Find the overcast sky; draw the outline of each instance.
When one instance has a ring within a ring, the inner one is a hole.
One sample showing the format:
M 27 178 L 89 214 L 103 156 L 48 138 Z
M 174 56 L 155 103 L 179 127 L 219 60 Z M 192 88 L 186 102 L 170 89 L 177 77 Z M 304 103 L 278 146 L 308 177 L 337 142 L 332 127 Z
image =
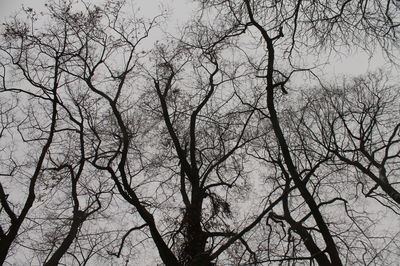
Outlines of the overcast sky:
M 2 21 L 6 18 L 14 14 L 19 10 L 20 10 L 23 4 L 26 7 L 33 7 L 37 8 L 39 7 L 43 7 L 45 0 L 30 0 L 32 1 L 26 0 L 0 0 L 0 17 Z
M 331 65 L 326 67 L 324 72 L 336 75 L 348 74 L 359 75 L 385 65 L 385 61 L 378 50 L 371 59 L 365 54 L 358 52 L 354 52 L 352 56 L 346 55 L 335 58 L 331 58 Z M 167 6 L 172 13 L 172 21 L 177 21 L 175 24 L 182 22 L 189 18 L 190 11 L 194 6 L 189 4 L 194 2 L 191 0 L 127 0 L 128 7 L 132 8 L 135 6 L 140 8 L 142 15 L 149 17 L 159 14 L 161 6 L 160 4 Z M 22 6 L 34 8 L 36 11 L 44 10 L 44 3 L 49 2 L 46 0 L 0 0 L 0 20 L 1 22 L 21 10 Z M 92 0 L 87 2 L 101 4 L 105 1 L 102 0 Z M 169 25 L 173 27 L 177 25 Z
M 191 0 L 127 0 L 128 6 L 136 6 L 141 8 L 141 10 L 144 14 L 149 16 L 158 14 L 160 7 L 161 3 L 169 7 L 176 17 L 181 19 L 189 16 L 191 8 Z M 2 21 L 6 18 L 16 13 L 21 10 L 22 6 L 26 7 L 30 7 L 40 11 L 40 10 L 44 10 L 44 4 L 49 1 L 45 0 L 0 0 L 0 18 Z M 90 0 L 85 2 L 101 4 L 105 2 L 102 0 Z M 179 16 L 176 15 L 179 14 Z

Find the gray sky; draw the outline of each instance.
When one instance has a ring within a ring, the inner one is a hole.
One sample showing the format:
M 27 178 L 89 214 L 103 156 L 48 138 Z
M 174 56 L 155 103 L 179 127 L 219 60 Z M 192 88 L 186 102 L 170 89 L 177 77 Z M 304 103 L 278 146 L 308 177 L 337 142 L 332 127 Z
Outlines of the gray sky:
M 134 5 L 140 8 L 144 15 L 149 16 L 157 14 L 159 10 L 160 4 L 166 5 L 171 8 L 174 13 L 179 13 L 179 17 L 182 18 L 188 17 L 190 10 L 190 0 L 131 0 L 127 0 L 128 6 Z M 20 10 L 21 10 L 22 6 L 29 7 L 33 8 L 40 11 L 44 9 L 44 4 L 49 1 L 45 0 L 0 0 L 0 17 L 1 21 Z M 101 4 L 106 1 L 100 0 L 90 0 L 85 2 Z
M 39 7 L 43 7 L 45 0 L 30 0 L 32 1 L 26 0 L 0 0 L 0 17 L 1 21 L 4 21 L 4 19 L 14 14 L 19 10 L 20 10 L 23 4 L 26 7 L 33 7 L 37 8 Z
M 360 75 L 364 73 L 387 65 L 381 53 L 378 50 L 371 59 L 367 54 L 357 51 L 350 55 L 344 55 L 334 58 L 333 56 L 330 60 L 331 64 L 323 67 L 325 73 L 329 73 L 335 75 Z M 127 8 L 140 7 L 141 14 L 146 17 L 152 17 L 160 13 L 161 8 L 166 9 L 161 6 L 167 7 L 171 12 L 171 25 L 168 26 L 174 28 L 179 23 L 181 24 L 190 17 L 190 12 L 193 7 L 193 1 L 189 0 L 127 0 Z M 31 7 L 38 11 L 45 10 L 44 4 L 48 0 L 0 0 L 0 22 L 3 22 L 7 18 L 15 14 L 21 10 L 22 6 L 27 7 Z M 105 1 L 101 0 L 89 0 L 88 2 L 101 5 Z M 73 0 L 78 2 L 81 0 Z

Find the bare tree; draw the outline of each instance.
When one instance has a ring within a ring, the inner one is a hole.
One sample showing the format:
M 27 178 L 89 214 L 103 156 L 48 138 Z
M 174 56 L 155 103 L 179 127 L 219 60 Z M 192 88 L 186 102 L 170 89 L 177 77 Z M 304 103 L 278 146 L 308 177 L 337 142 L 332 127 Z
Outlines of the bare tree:
M 359 46 L 370 51 L 379 45 L 393 63 L 392 51 L 397 44 L 399 4 L 393 1 L 294 2 L 251 0 L 198 1 L 200 9 L 176 37 L 161 33 L 166 14 L 149 19 L 124 11 L 124 2 L 110 1 L 101 7 L 81 2 L 80 10 L 70 2 L 49 3 L 47 17 L 53 26 L 40 25 L 39 17 L 32 8 L 25 9 L 28 20 L 16 18 L 4 24 L 1 44 L 2 68 L 1 94 L 13 100 L 1 107 L 0 145 L 12 138 L 18 154 L 13 153 L 12 147 L 2 146 L 0 198 L 1 206 L 0 263 L 5 263 L 10 255 L 25 250 L 35 252 L 37 262 L 45 265 L 70 264 L 84 265 L 101 261 L 129 263 L 136 259 L 133 253 L 154 250 L 155 261 L 168 265 L 266 264 L 291 265 L 295 263 L 329 265 L 386 263 L 399 255 L 389 253 L 397 243 L 397 235 L 375 235 L 371 229 L 380 223 L 374 221 L 372 212 L 359 213 L 357 188 L 397 213 L 399 201 L 397 175 L 399 129 L 396 91 L 381 83 L 383 74 L 354 79 L 342 89 L 327 89 L 314 70 L 315 65 L 330 60 L 326 54 L 311 64 L 303 60 L 305 56 Z M 319 89 L 305 86 L 299 89 L 294 83 L 303 72 L 317 79 Z M 21 193 L 25 195 L 23 201 L 17 200 Z M 20 182 L 20 189 L 13 180 Z
M 51 34 L 35 32 L 27 25 L 16 20 L 5 25 L 4 41 L 2 49 L 10 66 L 9 71 L 4 70 L 2 77 L 3 84 L 1 93 L 10 97 L 20 94 L 25 96 L 16 99 L 28 104 L 22 103 L 20 107 L 22 118 L 17 122 L 12 134 L 18 133 L 21 141 L 25 143 L 24 148 L 33 147 L 33 151 L 40 150 L 40 154 L 33 154 L 33 159 L 28 159 L 29 153 L 22 155 L 29 160 L 29 164 L 23 164 L 10 157 L 15 166 L 9 175 L 9 179 L 4 182 L 12 190 L 12 179 L 27 185 L 26 198 L 20 208 L 16 208 L 17 203 L 10 202 L 3 186 L 0 187 L 1 201 L 9 220 L 8 228 L 4 230 L 1 239 L 2 246 L 0 261 L 4 262 L 12 244 L 16 242 L 21 226 L 30 222 L 36 223 L 34 216 L 29 217 L 29 213 L 39 194 L 38 203 L 46 200 L 44 194 L 48 193 L 55 198 L 47 200 L 55 202 L 57 197 L 61 197 L 64 192 L 61 188 L 70 178 L 70 188 L 64 201 L 71 200 L 73 217 L 69 218 L 56 218 L 62 220 L 70 220 L 71 224 L 64 222 L 64 226 L 68 226 L 66 234 L 62 240 L 57 236 L 49 250 L 50 254 L 45 265 L 56 265 L 75 239 L 82 224 L 87 218 L 102 207 L 99 197 L 105 191 L 99 190 L 90 190 L 90 186 L 84 186 L 85 192 L 82 191 L 81 175 L 86 175 L 86 158 L 84 128 L 85 119 L 79 101 L 71 96 L 69 100 L 73 102 L 77 110 L 75 115 L 66 102 L 69 89 L 73 81 L 64 75 L 63 68 L 72 55 L 71 47 L 69 40 L 71 33 L 71 28 L 65 27 L 59 27 Z M 60 7 L 53 5 L 50 10 L 59 26 L 67 26 L 59 21 L 66 17 L 57 17 L 57 15 L 66 15 L 65 10 L 71 7 L 67 5 Z M 14 87 L 9 81 L 10 71 L 14 71 L 23 77 L 27 83 L 26 87 Z M 28 8 L 26 12 L 31 18 L 33 24 L 36 20 L 34 11 Z M 56 208 L 61 208 L 62 213 L 70 208 L 59 202 Z M 16 190 L 14 198 L 26 192 Z M 81 199 L 87 195 L 87 200 L 84 204 Z M 7 116 L 3 126 L 8 126 Z M 62 242 L 56 248 L 58 240 Z M 50 203 L 46 208 L 52 208 Z M 63 14 L 58 8 L 62 8 Z
M 254 106 L 269 121 L 279 148 L 271 157 L 271 151 L 267 152 L 268 158 L 256 157 L 274 164 L 279 170 L 282 179 L 288 189 L 292 181 L 301 199 L 298 205 L 294 204 L 293 210 L 305 209 L 299 219 L 293 218 L 289 195 L 285 195 L 282 202 L 283 214 L 279 215 L 273 213 L 270 218 L 288 223 L 293 231 L 299 235 L 310 254 L 310 259 L 314 259 L 321 265 L 343 265 L 338 244 L 343 241 L 329 224 L 328 216 L 323 214 L 322 209 L 331 204 L 341 200 L 347 208 L 347 202 L 342 196 L 324 199 L 320 188 L 325 173 L 317 171 L 332 156 L 329 151 L 317 149 L 308 143 L 307 136 L 296 127 L 292 128 L 285 122 L 288 117 L 279 105 L 283 99 L 281 95 L 290 92 L 288 85 L 295 73 L 299 71 L 311 71 L 309 66 L 303 67 L 298 59 L 306 51 L 319 51 L 324 48 L 335 49 L 337 43 L 348 45 L 353 45 L 356 40 L 364 49 L 369 49 L 369 44 L 378 43 L 386 48 L 391 45 L 395 45 L 397 27 L 397 23 L 393 23 L 391 12 L 398 9 L 397 5 L 391 6 L 391 2 L 386 2 L 386 13 L 382 13 L 382 1 L 376 1 L 371 5 L 347 2 L 340 4 L 334 3 L 330 6 L 317 2 L 310 5 L 302 1 L 297 1 L 292 3 L 257 1 L 202 1 L 203 7 L 212 9 L 216 6 L 218 11 L 216 17 L 227 22 L 239 27 L 254 28 L 260 36 L 265 55 L 261 60 L 251 58 L 255 73 L 255 77 L 264 79 L 265 93 L 265 105 L 261 99 L 261 106 Z M 368 27 L 378 16 L 384 23 Z M 359 40 L 370 38 L 375 39 L 369 43 Z M 380 34 L 385 28 L 389 37 Z M 266 144 L 265 148 L 271 150 L 271 145 Z M 359 18 L 359 23 L 351 23 L 355 20 Z M 287 62 L 288 66 L 282 65 L 282 61 Z M 375 15 L 365 14 L 367 10 Z M 324 244 L 320 246 L 321 239 Z M 373 12 L 378 7 L 378 12 Z M 385 50 L 390 54 L 391 50 Z
M 26 92 L 32 99 L 32 103 L 37 101 L 44 105 L 48 112 L 48 118 L 51 123 L 44 123 L 38 119 L 32 111 L 33 107 L 29 106 L 31 110 L 27 110 L 25 119 L 21 121 L 17 128 L 23 141 L 32 145 L 38 145 L 37 148 L 40 152 L 34 160 L 36 164 L 32 167 L 28 166 L 25 174 L 15 170 L 10 177 L 20 174 L 29 176 L 26 194 L 26 198 L 21 208 L 15 210 L 9 201 L 3 185 L 0 186 L 0 195 L 3 208 L 8 217 L 9 223 L 0 241 L 2 246 L 0 258 L 0 263 L 4 262 L 11 246 L 17 237 L 21 226 L 34 203 L 36 195 L 36 184 L 44 165 L 46 155 L 53 141 L 56 128 L 58 108 L 57 99 L 57 90 L 59 89 L 60 69 L 60 58 L 57 56 L 58 52 L 57 48 L 52 51 L 57 55 L 51 60 L 47 60 L 49 69 L 46 76 L 39 75 L 42 69 L 37 69 L 32 73 L 28 73 L 26 67 L 31 63 L 36 64 L 30 61 L 29 51 L 32 43 L 23 39 L 21 40 L 22 50 L 15 47 L 12 41 L 14 37 L 18 37 L 20 33 L 26 32 L 26 25 L 14 25 L 14 27 L 6 28 L 5 40 L 10 40 L 9 46 L 2 50 L 11 53 L 17 53 L 13 62 L 17 66 L 21 69 L 27 80 L 35 87 L 36 92 Z M 34 132 L 28 132 L 24 130 L 25 125 Z M 2 94 L 8 89 L 2 87 Z M 14 89 L 19 92 L 23 92 L 23 89 Z M 46 57 L 45 51 L 41 56 Z
M 334 154 L 338 164 L 356 169 L 355 177 L 361 187 L 361 191 L 367 197 L 373 197 L 387 207 L 393 208 L 396 213 L 398 212 L 399 196 L 396 179 L 397 174 L 398 146 L 398 96 L 397 89 L 383 71 L 372 73 L 365 76 L 355 78 L 342 84 L 322 89 L 316 98 L 312 97 L 308 98 L 310 108 L 308 108 L 316 117 L 316 112 L 320 112 L 322 119 L 318 123 L 319 134 L 314 137 L 316 141 L 318 136 L 318 143 L 328 151 Z M 375 191 L 379 188 L 382 190 L 383 194 Z

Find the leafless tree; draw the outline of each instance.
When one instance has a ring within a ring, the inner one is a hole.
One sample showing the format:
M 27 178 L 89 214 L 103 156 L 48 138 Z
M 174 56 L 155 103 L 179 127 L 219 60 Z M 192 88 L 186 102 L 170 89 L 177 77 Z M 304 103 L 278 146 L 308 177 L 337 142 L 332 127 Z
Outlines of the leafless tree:
M 45 16 L 53 26 L 41 25 L 38 14 L 31 8 L 24 9 L 25 20 L 17 17 L 4 24 L 1 45 L 1 94 L 10 100 L 0 108 L 1 181 L 0 186 L 1 215 L 0 264 L 22 250 L 34 251 L 37 262 L 45 265 L 70 264 L 85 265 L 103 260 L 127 264 L 135 260 L 133 252 L 145 252 L 153 248 L 156 261 L 168 265 L 210 265 L 309 264 L 328 265 L 388 263 L 399 255 L 389 253 L 397 243 L 397 235 L 374 235 L 372 228 L 379 225 L 371 212 L 360 213 L 358 190 L 397 213 L 399 200 L 397 183 L 398 137 L 399 128 L 396 90 L 382 83 L 383 74 L 354 79 L 339 89 L 328 89 L 313 67 L 330 59 L 328 53 L 358 46 L 369 51 L 376 47 L 383 48 L 389 60 L 398 41 L 399 5 L 394 1 L 351 1 L 325 2 L 244 0 L 198 1 L 200 10 L 185 26 L 179 34 L 162 34 L 161 25 L 167 21 L 164 13 L 151 19 L 141 18 L 137 13 L 124 13 L 124 2 L 110 1 L 101 7 L 82 2 L 79 9 L 71 2 L 51 3 Z M 303 72 L 313 77 L 317 85 L 299 88 L 295 83 Z M 327 51 L 309 65 L 303 57 Z
M 391 81 L 384 72 L 380 71 L 356 78 L 328 88 L 320 89 L 319 93 L 307 99 L 309 106 L 308 110 L 315 118 L 319 112 L 321 118 L 318 122 L 318 130 L 312 130 L 319 133 L 314 136 L 316 142 L 318 137 L 318 144 L 334 155 L 337 164 L 356 169 L 355 176 L 362 193 L 367 197 L 372 197 L 381 202 L 385 206 L 391 208 L 398 214 L 399 194 L 396 179 L 397 175 L 398 145 L 398 97 L 397 88 L 394 84 L 394 77 Z M 378 188 L 382 191 L 377 193 Z

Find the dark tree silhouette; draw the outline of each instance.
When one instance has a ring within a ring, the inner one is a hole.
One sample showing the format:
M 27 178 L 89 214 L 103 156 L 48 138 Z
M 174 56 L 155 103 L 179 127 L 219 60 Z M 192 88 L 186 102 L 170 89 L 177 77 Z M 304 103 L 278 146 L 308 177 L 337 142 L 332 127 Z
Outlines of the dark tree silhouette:
M 47 14 L 38 14 L 28 7 L 22 13 L 27 19 L 14 18 L 3 24 L 1 41 L 0 174 L 0 264 L 21 262 L 26 257 L 41 265 L 70 265 L 160 263 L 164 265 L 308 265 L 389 264 L 397 260 L 398 231 L 383 232 L 383 221 L 376 220 L 375 210 L 391 211 L 391 215 L 398 215 L 399 189 L 396 181 L 399 152 L 398 93 L 389 76 L 382 71 L 332 86 L 318 73 L 318 65 L 329 62 L 330 54 L 355 49 L 372 52 L 379 47 L 390 63 L 395 63 L 400 7 L 396 1 L 320 1 L 208 0 L 195 2 L 198 8 L 179 33 L 165 32 L 167 13 L 148 19 L 124 11 L 124 2 L 110 1 L 101 7 L 82 2 L 80 9 L 70 1 L 47 4 Z M 368 207 L 370 197 L 381 204 Z M 308 84 L 299 85 L 303 76 L 308 76 Z M 137 257 L 152 256 L 143 262 Z

